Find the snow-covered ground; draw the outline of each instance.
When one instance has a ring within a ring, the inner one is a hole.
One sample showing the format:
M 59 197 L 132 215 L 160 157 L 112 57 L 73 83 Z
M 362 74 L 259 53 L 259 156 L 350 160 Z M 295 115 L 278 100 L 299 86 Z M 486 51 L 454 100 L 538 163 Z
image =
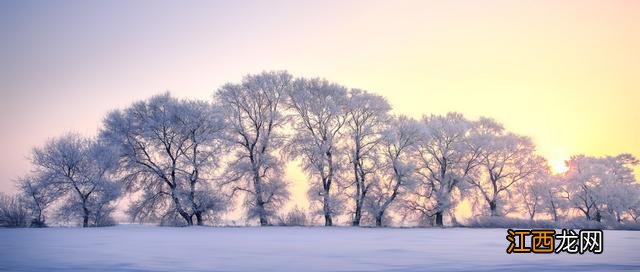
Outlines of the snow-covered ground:
M 209 227 L 171 228 L 131 225 L 123 225 L 109 228 L 0 229 L 0 270 L 5 271 L 189 271 L 438 271 L 446 270 L 461 271 L 525 270 L 548 271 L 587 271 L 640 270 L 640 232 L 628 231 L 604 231 L 604 253 L 600 255 L 591 254 L 573 255 L 565 253 L 544 255 L 528 254 L 506 254 L 506 229 L 378 229 L 372 228 L 274 227 L 214 228 Z

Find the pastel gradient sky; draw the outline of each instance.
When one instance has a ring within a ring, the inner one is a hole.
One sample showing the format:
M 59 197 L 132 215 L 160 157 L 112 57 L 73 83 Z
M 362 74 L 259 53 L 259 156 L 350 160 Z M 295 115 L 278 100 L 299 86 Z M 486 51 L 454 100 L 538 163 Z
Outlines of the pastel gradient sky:
M 93 136 L 107 111 L 167 90 L 178 96 L 209 99 L 216 88 L 228 81 L 239 81 L 244 74 L 276 69 L 286 69 L 298 76 L 320 76 L 347 86 L 371 90 L 387 97 L 396 112 L 418 117 L 426 113 L 461 112 L 472 119 L 484 114 L 503 122 L 509 130 L 532 137 L 541 153 L 555 165 L 574 154 L 602 155 L 629 152 L 640 157 L 640 1 L 430 1 L 218 1 L 199 1 L 172 5 L 161 1 L 79 1 L 75 3 L 63 1 L 1 1 L 0 6 L 0 191 L 14 191 L 12 180 L 30 169 L 27 157 L 32 147 L 41 144 L 48 138 L 73 130 Z M 305 177 L 290 166 L 295 196 L 304 196 Z

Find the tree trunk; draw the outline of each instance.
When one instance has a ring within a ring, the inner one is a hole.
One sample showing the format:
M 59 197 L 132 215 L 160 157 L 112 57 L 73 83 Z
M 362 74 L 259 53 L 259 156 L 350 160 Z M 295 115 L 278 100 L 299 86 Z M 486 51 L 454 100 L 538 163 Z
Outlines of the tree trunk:
M 192 216 L 191 216 L 185 212 L 181 211 L 183 212 L 179 212 L 179 213 L 185 220 L 187 224 L 187 226 L 193 226 L 193 221 Z
M 268 226 L 269 224 L 267 219 L 265 215 L 263 213 L 260 217 L 260 225 L 263 226 Z
M 267 217 L 265 208 L 264 207 L 264 201 L 263 201 L 261 193 L 260 194 L 256 194 L 256 204 L 258 209 L 259 217 L 259 221 L 261 226 L 265 226 L 269 225 Z
M 86 215 L 84 216 L 83 217 L 83 227 L 86 227 L 84 228 L 88 227 L 88 223 L 89 219 L 87 215 Z
M 355 206 L 356 204 L 354 218 L 352 222 L 352 226 L 358 226 L 360 225 L 361 213 L 361 192 L 364 188 L 361 188 L 360 180 L 358 170 L 357 156 L 353 162 L 354 171 L 354 175 L 356 184 L 355 201 Z
M 436 213 L 436 226 L 441 227 L 443 227 L 443 212 L 441 211 L 437 212 Z
M 259 174 L 259 170 L 254 166 L 253 170 L 254 174 L 254 185 L 256 200 L 256 207 L 258 210 L 259 221 L 261 226 L 266 226 L 268 225 L 268 221 L 266 211 L 264 205 L 265 204 L 263 198 L 262 194 L 261 179 Z
M 193 221 L 191 216 L 187 213 L 180 207 L 178 207 L 177 210 L 180 215 L 186 222 L 188 226 L 192 226 L 193 225 Z M 178 202 L 179 200 L 176 198 L 174 198 L 174 202 Z
M 558 220 L 557 212 L 556 210 L 556 206 L 554 202 L 552 201 L 551 200 L 552 209 L 552 213 L 554 222 L 557 222 Z
M 332 226 L 332 218 L 330 214 L 325 214 L 325 226 Z
M 89 226 L 89 210 L 86 205 L 86 200 L 84 197 L 83 200 L 82 204 L 83 210 L 83 227 L 85 227 L 85 228 Z
M 200 211 L 195 198 L 195 187 L 197 180 L 198 175 L 198 171 L 196 169 L 192 175 L 192 177 L 190 183 L 190 192 L 189 196 L 193 213 L 194 216 L 195 214 L 197 225 L 200 225 L 199 226 L 203 225 L 202 218 L 202 212 Z M 193 219 L 191 219 L 192 223 L 191 225 L 193 225 Z
M 328 176 L 324 178 L 323 183 L 324 194 L 323 197 L 323 208 L 325 220 L 325 226 L 333 226 L 332 218 L 331 201 L 330 191 L 333 175 L 333 165 L 332 154 L 329 150 L 326 154 L 327 158 L 327 163 L 329 167 L 329 171 Z
M 173 198 L 174 203 L 176 206 L 176 210 L 179 214 L 186 222 L 188 226 L 192 226 L 193 225 L 193 221 L 190 215 L 183 210 L 179 200 L 177 196 L 174 195 L 176 195 L 175 190 L 175 186 L 171 186 L 172 200 Z
M 367 191 L 367 187 L 365 181 L 365 174 L 362 168 L 362 164 L 357 163 L 355 167 L 356 173 L 357 190 L 356 199 L 356 206 L 354 219 L 351 226 L 360 226 L 362 214 L 362 210 L 364 202 L 366 197 Z
M 39 227 L 37 228 L 45 227 L 46 225 L 45 218 L 42 211 L 39 208 L 37 218 L 33 221 L 31 223 L 31 227 Z
M 332 226 L 332 220 L 330 202 L 329 190 L 326 185 L 324 189 L 323 204 L 323 209 L 325 220 L 325 226 Z
M 376 226 L 381 227 L 382 225 L 382 221 L 384 214 L 386 210 L 389 206 L 394 201 L 398 194 L 399 189 L 402 183 L 400 174 L 394 163 L 394 173 L 395 173 L 394 177 L 395 183 L 392 194 L 390 196 L 382 205 L 378 214 L 376 217 Z
M 197 224 L 198 226 L 202 226 L 203 224 L 202 214 L 199 210 L 198 212 L 195 212 L 196 220 L 197 220 Z
M 493 200 L 489 202 L 490 210 L 490 215 L 493 216 L 498 216 L 497 209 L 497 205 L 494 200 Z
M 183 209 L 179 199 L 177 196 L 176 189 L 176 181 L 175 166 L 175 162 L 174 160 L 173 167 L 171 174 L 171 181 L 167 180 L 166 181 L 167 185 L 170 187 L 171 191 L 171 196 L 175 206 L 176 210 L 181 217 L 185 220 L 188 226 L 192 226 L 193 222 L 191 217 L 192 216 L 187 213 Z
M 258 194 L 256 194 L 256 204 L 258 209 L 259 217 L 259 221 L 261 226 L 267 226 L 269 225 L 267 217 L 265 208 L 264 207 L 264 202 L 262 198 L 262 194 L 260 193 Z
M 383 213 L 381 212 L 377 214 L 375 219 L 376 221 L 376 226 L 378 227 L 382 227 L 382 223 Z
M 356 200 L 356 209 L 353 221 L 352 222 L 352 226 L 358 226 L 360 225 L 361 217 L 361 202 L 358 200 Z

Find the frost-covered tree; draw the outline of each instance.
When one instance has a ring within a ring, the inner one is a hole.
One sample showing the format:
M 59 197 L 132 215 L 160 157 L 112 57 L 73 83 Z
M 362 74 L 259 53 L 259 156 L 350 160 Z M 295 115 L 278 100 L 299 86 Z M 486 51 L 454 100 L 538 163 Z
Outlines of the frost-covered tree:
M 226 126 L 220 106 L 200 101 L 182 101 L 182 112 L 178 121 L 182 131 L 187 136 L 189 144 L 182 149 L 184 167 L 183 171 L 186 176 L 189 188 L 188 193 L 188 201 L 191 205 L 190 209 L 195 217 L 197 225 L 202 225 L 206 217 L 213 220 L 219 212 L 227 209 L 228 203 L 217 186 L 213 181 L 213 172 L 220 168 L 220 159 L 223 151 L 227 151 L 224 133 Z
M 245 192 L 244 204 L 248 211 L 248 218 L 258 218 L 261 225 L 269 225 L 269 219 L 277 217 L 277 211 L 288 198 L 289 194 L 287 184 L 284 180 L 283 161 L 276 156 L 276 152 L 284 145 L 285 139 L 281 131 L 287 121 L 282 112 L 286 106 L 286 95 L 291 87 L 292 76 L 285 72 L 264 72 L 260 74 L 246 76 L 240 84 L 226 84 L 215 93 L 215 99 L 222 106 L 228 128 L 229 137 L 234 146 L 235 153 L 227 171 L 227 184 L 232 185 L 233 193 L 240 192 Z
M 379 166 L 377 153 L 382 136 L 381 133 L 384 126 L 389 120 L 388 113 L 391 109 L 389 104 L 385 98 L 359 89 L 350 89 L 349 94 L 347 112 L 346 132 L 347 144 L 349 151 L 349 157 L 353 172 L 353 185 L 354 189 L 353 196 L 355 207 L 354 206 L 352 225 L 358 226 L 362 217 L 362 212 L 364 203 L 372 183 L 367 179 L 369 175 L 373 174 Z
M 540 192 L 541 201 L 539 204 L 539 211 L 549 215 L 553 221 L 558 222 L 561 217 L 566 215 L 566 211 L 568 208 L 568 203 L 565 196 L 565 185 L 561 176 L 546 175 L 548 176 L 536 186 L 537 191 Z
M 367 210 L 375 219 L 376 226 L 382 226 L 385 215 L 388 209 L 400 195 L 410 188 L 415 179 L 415 166 L 410 158 L 420 136 L 421 128 L 418 122 L 406 116 L 398 116 L 390 119 L 384 130 L 381 137 L 379 155 L 380 167 L 378 172 L 373 177 L 365 203 Z
M 633 167 L 639 163 L 637 159 L 629 154 L 622 154 L 617 156 L 595 157 L 580 155 L 571 157 L 568 163 L 570 169 L 564 174 L 567 185 L 566 196 L 572 207 L 582 213 L 586 219 L 600 222 L 607 218 L 611 222 L 621 222 L 625 214 L 630 214 L 634 207 L 637 199 L 640 198 L 640 191 L 633 172 Z
M 502 213 L 499 204 L 509 196 L 512 185 L 522 182 L 532 177 L 544 168 L 545 164 L 545 160 L 541 157 L 534 154 L 535 147 L 530 138 L 511 133 L 505 132 L 502 126 L 491 119 L 481 118 L 475 129 L 477 131 L 472 144 L 481 151 L 479 163 L 474 175 L 470 175 L 467 180 L 480 194 L 485 201 L 489 208 L 489 212 L 491 216 L 497 216 Z
M 85 138 L 77 134 L 72 133 L 48 141 L 44 146 L 35 148 L 32 153 L 32 163 L 35 168 L 34 172 L 41 178 L 38 179 L 40 188 L 44 188 L 60 192 L 59 196 L 63 198 L 64 205 L 60 208 L 60 213 L 66 221 L 75 218 L 81 218 L 82 226 L 87 227 L 91 225 L 100 226 L 100 222 L 110 216 L 111 206 L 120 194 L 120 188 L 112 178 L 113 171 L 116 161 L 113 150 L 93 139 Z
M 338 172 L 342 155 L 338 149 L 338 139 L 346 119 L 347 93 L 346 88 L 322 79 L 298 79 L 294 81 L 292 87 L 288 93 L 288 104 L 293 113 L 293 128 L 295 132 L 286 148 L 288 154 L 292 157 L 302 158 L 302 169 L 312 178 L 317 180 L 310 185 L 309 196 L 311 201 L 320 203 L 326 226 L 331 226 L 333 222 L 332 216 L 339 211 L 339 202 L 332 187 Z
M 227 202 L 213 181 L 213 174 L 218 166 L 220 154 L 224 151 L 223 136 L 225 125 L 221 108 L 206 102 L 190 100 L 179 100 L 167 94 L 154 96 L 147 100 L 137 102 L 125 109 L 111 112 L 105 120 L 100 139 L 114 147 L 118 151 L 120 176 L 127 186 L 128 192 L 137 193 L 129 209 L 129 213 L 134 220 L 159 220 L 164 224 L 191 225 L 195 224 L 203 225 L 207 218 L 212 218 L 227 208 Z
M 432 115 L 423 118 L 422 123 L 423 128 L 417 145 L 416 160 L 418 164 L 419 183 L 405 205 L 411 210 L 418 211 L 421 217 L 427 217 L 435 216 L 435 225 L 443 226 L 445 214 L 449 213 L 461 197 L 454 197 L 455 191 L 464 192 L 468 186 L 466 180 L 479 164 L 480 152 L 480 146 L 470 144 L 476 123 L 466 119 L 460 113 L 449 113 L 445 115 Z
M 510 200 L 513 205 L 518 205 L 526 214 L 530 220 L 534 220 L 535 216 L 539 213 L 545 211 L 545 204 L 551 206 L 546 210 L 553 212 L 552 217 L 557 221 L 557 216 L 556 199 L 551 195 L 552 185 L 549 181 L 551 179 L 549 174 L 548 167 L 547 168 L 538 172 L 533 174 L 530 178 L 516 184 L 515 187 L 515 195 Z M 551 201 L 551 203 L 545 203 L 546 200 Z
M 605 214 L 606 218 L 611 222 L 624 223 L 626 217 L 631 217 L 638 205 L 638 201 L 640 198 L 640 184 L 633 182 L 619 185 L 611 185 L 605 193 L 604 198 L 607 199 Z
M 57 186 L 48 182 L 49 177 L 43 174 L 47 173 L 42 173 L 38 174 L 34 173 L 34 174 L 21 178 L 18 180 L 17 184 L 24 201 L 31 214 L 32 219 L 29 226 L 36 227 L 46 227 L 46 211 L 65 192 Z
M 67 221 L 74 218 L 83 218 L 83 226 L 85 226 L 85 220 L 88 221 L 88 226 L 112 226 L 116 224 L 115 219 L 111 216 L 115 210 L 115 202 L 121 195 L 121 185 L 116 182 L 109 182 L 101 185 L 100 191 L 86 196 L 87 200 L 83 203 L 80 201 L 64 201 L 58 210 L 58 216 Z

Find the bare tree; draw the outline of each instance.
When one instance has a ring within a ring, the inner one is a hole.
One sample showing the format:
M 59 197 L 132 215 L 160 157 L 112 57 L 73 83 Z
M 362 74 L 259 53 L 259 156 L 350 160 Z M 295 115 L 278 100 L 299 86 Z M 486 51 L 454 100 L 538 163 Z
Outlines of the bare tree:
M 98 214 L 99 207 L 110 206 L 120 193 L 119 188 L 112 179 L 111 172 L 115 165 L 115 159 L 112 150 L 92 139 L 84 138 L 77 134 L 69 134 L 50 140 L 42 147 L 33 149 L 32 163 L 35 167 L 37 175 L 45 178 L 40 180 L 45 188 L 62 192 L 61 196 L 65 198 L 65 204 L 61 209 L 61 216 L 77 216 L 82 218 L 82 227 L 90 227 L 90 218 L 97 216 L 109 216 L 109 212 Z
M 127 185 L 128 191 L 141 193 L 129 208 L 129 214 L 135 219 L 143 220 L 148 219 L 159 220 L 163 223 L 191 225 L 196 224 L 203 225 L 206 216 L 211 216 L 226 209 L 227 204 L 221 193 L 212 183 L 212 173 L 217 169 L 218 156 L 224 149 L 222 145 L 225 126 L 222 113 L 218 107 L 202 101 L 178 100 L 167 93 L 151 97 L 145 101 L 137 102 L 125 110 L 111 112 L 105 120 L 105 124 L 100 136 L 103 141 L 117 148 L 119 157 L 119 167 L 121 178 Z
M 248 210 L 249 218 L 258 218 L 261 226 L 269 225 L 269 218 L 276 216 L 276 211 L 288 197 L 287 183 L 283 179 L 282 161 L 274 154 L 286 142 L 280 131 L 287 120 L 281 112 L 285 106 L 286 94 L 291 87 L 292 76 L 285 72 L 263 72 L 262 74 L 245 76 L 241 84 L 226 84 L 216 92 L 215 98 L 223 108 L 231 141 L 234 145 L 236 153 L 227 171 L 229 178 L 227 183 L 232 185 L 233 193 L 240 192 L 245 192 L 245 206 Z
M 367 178 L 367 176 L 373 173 L 379 166 L 376 161 L 377 151 L 381 137 L 381 132 L 384 124 L 388 122 L 390 106 L 384 97 L 366 92 L 358 89 L 351 89 L 349 93 L 349 98 L 347 114 L 346 133 L 349 139 L 348 143 L 350 160 L 352 165 L 354 178 L 353 183 L 355 190 L 353 195 L 355 205 L 352 226 L 358 226 L 362 217 L 362 208 L 371 184 Z
M 289 108 L 294 111 L 293 126 L 295 132 L 287 149 L 290 156 L 302 158 L 302 168 L 313 178 L 318 178 L 320 183 L 318 186 L 311 186 L 309 194 L 312 201 L 318 200 L 321 204 L 326 226 L 331 226 L 333 222 L 332 217 L 337 211 L 334 205 L 337 201 L 331 188 L 339 168 L 341 156 L 338 151 L 337 145 L 341 130 L 346 120 L 345 112 L 347 103 L 346 88 L 321 79 L 299 79 L 293 82 L 293 87 L 288 94 L 289 100 Z

